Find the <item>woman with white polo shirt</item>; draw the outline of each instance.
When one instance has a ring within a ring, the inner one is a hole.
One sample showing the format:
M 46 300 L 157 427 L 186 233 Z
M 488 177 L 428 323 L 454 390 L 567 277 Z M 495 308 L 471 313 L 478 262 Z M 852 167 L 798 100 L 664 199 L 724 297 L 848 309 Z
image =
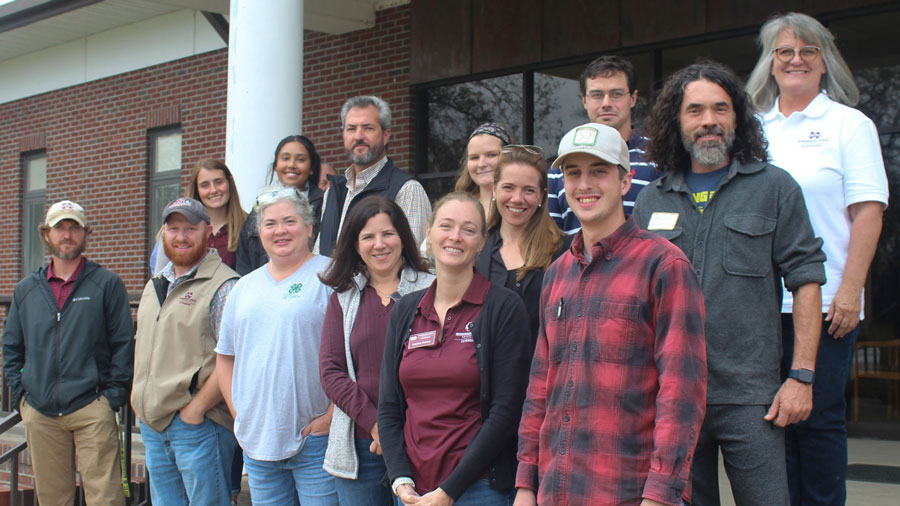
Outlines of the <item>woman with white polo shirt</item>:
M 888 198 L 888 186 L 875 124 L 852 106 L 860 100 L 858 88 L 829 31 L 815 19 L 804 14 L 792 13 L 771 18 L 761 29 L 759 41 L 763 52 L 747 83 L 747 91 L 759 111 L 773 163 L 786 170 L 800 183 L 815 233 L 824 240 L 827 282 L 822 289 L 822 328 L 815 371 L 792 368 L 793 336 L 791 292 L 785 290 L 782 311 L 784 355 L 782 369 L 785 376 L 813 386 L 813 408 L 808 419 L 786 429 L 788 475 L 792 504 L 845 504 L 847 459 L 844 388 L 848 377 L 862 313 L 863 289 L 882 226 L 882 213 Z

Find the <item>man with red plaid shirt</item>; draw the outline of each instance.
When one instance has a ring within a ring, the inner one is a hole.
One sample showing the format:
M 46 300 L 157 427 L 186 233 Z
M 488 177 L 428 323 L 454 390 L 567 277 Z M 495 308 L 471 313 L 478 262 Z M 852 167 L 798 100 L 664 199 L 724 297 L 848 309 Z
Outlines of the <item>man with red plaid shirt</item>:
M 572 130 L 563 137 L 554 167 L 560 166 L 570 206 L 583 225 L 568 251 L 546 270 L 541 300 L 541 326 L 519 432 L 519 443 L 516 505 L 680 505 L 690 498 L 689 475 L 694 449 L 705 411 L 706 373 L 703 296 L 694 269 L 681 251 L 659 236 L 640 230 L 632 219 L 625 217 L 621 200 L 630 188 L 629 148 L 614 128 L 590 122 Z

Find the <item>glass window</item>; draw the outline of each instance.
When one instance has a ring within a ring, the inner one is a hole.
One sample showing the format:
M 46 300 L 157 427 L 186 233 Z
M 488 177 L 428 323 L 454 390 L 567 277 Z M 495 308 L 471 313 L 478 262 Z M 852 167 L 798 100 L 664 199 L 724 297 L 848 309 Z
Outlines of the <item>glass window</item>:
M 521 141 L 524 105 L 522 74 L 505 76 L 428 89 L 428 135 L 426 172 L 416 174 L 433 200 L 448 192 L 453 190 L 459 168 L 471 131 L 480 124 L 489 121 L 502 122 L 509 126 L 516 141 Z
M 178 197 L 180 190 L 180 180 L 182 164 L 182 136 L 180 128 L 164 129 L 150 133 L 150 165 L 151 169 L 150 180 L 150 226 L 148 232 L 148 238 L 151 250 L 156 239 L 156 235 L 162 224 L 162 212 L 166 204 Z
M 23 228 L 22 232 L 23 254 L 22 272 L 23 276 L 41 267 L 44 262 L 44 247 L 42 238 L 38 228 L 43 221 L 46 201 L 46 191 L 47 157 L 45 152 L 26 154 L 22 159 L 24 175 L 23 213 Z

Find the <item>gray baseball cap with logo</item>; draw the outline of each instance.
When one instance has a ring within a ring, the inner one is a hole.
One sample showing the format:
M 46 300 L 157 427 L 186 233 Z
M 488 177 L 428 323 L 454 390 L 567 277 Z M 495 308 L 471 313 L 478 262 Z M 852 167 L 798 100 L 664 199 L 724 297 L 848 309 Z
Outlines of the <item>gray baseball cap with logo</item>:
M 204 205 L 197 200 L 185 197 L 181 197 L 174 200 L 167 205 L 163 213 L 163 222 L 166 222 L 169 216 L 176 213 L 183 216 L 194 225 L 198 224 L 201 220 L 210 225 L 210 217 Z
M 626 172 L 630 172 L 630 157 L 628 147 L 621 135 L 616 129 L 606 125 L 595 123 L 588 123 L 574 128 L 565 134 L 559 143 L 558 156 L 550 168 L 560 168 L 565 158 L 569 155 L 575 153 L 585 153 L 596 157 L 611 164 L 621 166 Z

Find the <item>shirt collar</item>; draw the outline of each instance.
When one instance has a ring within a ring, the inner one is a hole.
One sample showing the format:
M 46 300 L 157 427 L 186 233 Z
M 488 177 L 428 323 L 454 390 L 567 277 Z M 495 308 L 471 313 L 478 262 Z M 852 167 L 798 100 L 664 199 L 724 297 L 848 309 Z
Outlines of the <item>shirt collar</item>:
M 206 257 L 195 265 L 185 274 L 179 277 L 175 277 L 174 266 L 170 260 L 160 272 L 159 275 L 166 279 L 173 286 L 182 282 L 187 279 L 193 278 L 203 261 L 211 255 L 215 250 L 211 248 L 208 248 Z
M 48 281 L 54 278 L 59 279 L 65 282 L 65 281 L 77 279 L 77 277 L 83 269 L 85 265 L 85 258 L 81 257 L 79 264 L 68 279 L 63 279 L 55 274 L 53 268 L 53 261 L 51 260 L 48 265 L 47 274 L 47 279 Z
M 344 172 L 347 180 L 347 185 L 350 190 L 354 190 L 359 187 L 366 187 L 380 172 L 387 162 L 388 157 L 385 154 L 380 160 L 371 166 L 364 169 L 358 173 L 355 172 L 355 168 L 352 165 Z
M 464 302 L 474 305 L 481 305 L 483 304 L 490 286 L 488 279 L 479 272 L 475 271 L 471 282 L 461 299 L 460 304 Z M 423 316 L 436 318 L 436 314 L 434 308 L 434 303 L 437 281 L 436 279 L 428 288 L 426 292 L 420 301 L 417 309 L 419 314 Z
M 637 225 L 630 215 L 628 215 L 624 224 L 619 227 L 616 231 L 597 242 L 591 248 L 591 262 L 595 262 L 598 258 L 603 257 L 608 260 L 619 253 L 632 236 L 638 229 Z M 570 250 L 577 260 L 584 264 L 589 264 L 584 254 L 584 242 L 583 231 L 579 230 L 574 237 L 570 247 Z
M 822 116 L 826 112 L 831 101 L 823 89 L 803 110 L 794 114 L 801 114 L 809 118 L 816 118 Z M 785 118 L 783 114 L 779 111 L 779 103 L 780 97 L 777 97 L 773 106 L 769 111 L 762 115 L 765 122 L 773 121 L 779 118 Z

